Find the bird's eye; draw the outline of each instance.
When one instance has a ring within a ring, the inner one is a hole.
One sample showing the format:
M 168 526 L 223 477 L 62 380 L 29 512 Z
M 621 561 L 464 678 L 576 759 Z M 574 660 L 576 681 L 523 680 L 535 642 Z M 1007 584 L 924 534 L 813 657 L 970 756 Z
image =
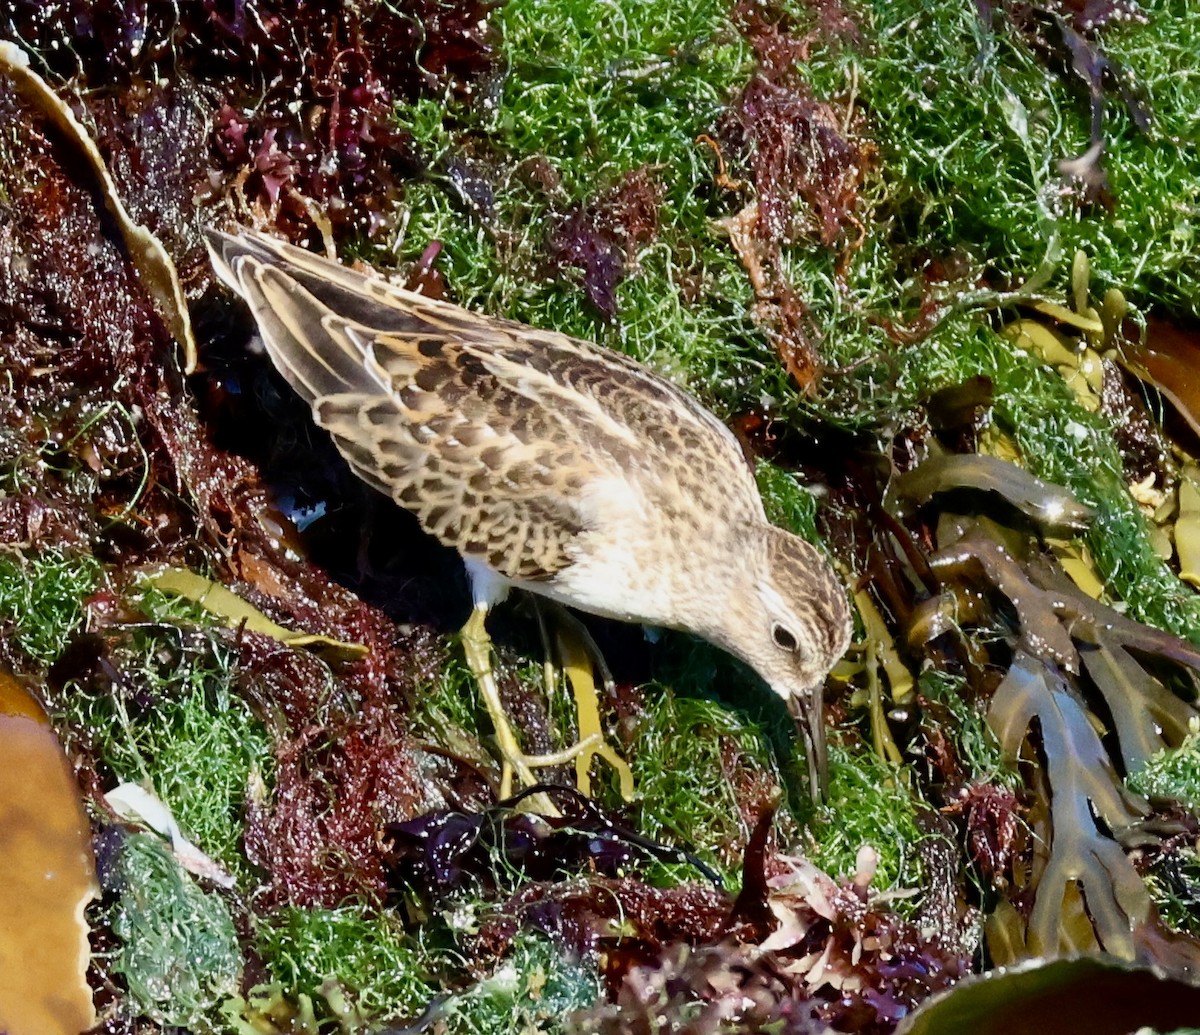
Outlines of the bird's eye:
M 772 631 L 773 640 L 778 647 L 789 652 L 794 652 L 798 646 L 798 641 L 795 635 L 781 624 L 775 624 Z

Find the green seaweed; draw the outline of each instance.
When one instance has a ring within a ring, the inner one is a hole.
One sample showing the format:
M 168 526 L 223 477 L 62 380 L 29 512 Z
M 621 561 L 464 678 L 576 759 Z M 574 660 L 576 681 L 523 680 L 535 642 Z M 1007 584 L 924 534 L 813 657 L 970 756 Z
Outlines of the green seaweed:
M 510 65 L 497 120 L 510 147 L 518 153 L 547 153 L 560 162 L 570 186 L 587 193 L 594 183 L 645 164 L 666 164 L 692 149 L 694 132 L 710 121 L 728 100 L 722 90 L 743 75 L 748 50 L 728 24 L 728 5 L 722 0 L 659 4 L 634 0 L 598 5 L 572 0 L 513 0 L 501 9 L 499 21 Z M 696 158 L 691 176 L 706 175 L 707 167 Z
M 553 1035 L 565 1031 L 566 1019 L 573 1011 L 590 1006 L 603 994 L 602 984 L 595 968 L 583 960 L 569 960 L 545 938 L 522 931 L 514 940 L 509 954 L 492 973 L 467 989 L 447 998 L 437 1011 L 438 1029 L 448 1035 L 474 1035 L 481 1032 L 520 1032 L 524 1035 Z
M 21 552 L 0 553 L 0 632 L 37 665 L 47 665 L 57 659 L 82 621 L 84 602 L 101 585 L 102 565 L 91 555 L 52 547 L 26 554 Z
M 1019 778 L 1013 767 L 1006 762 L 995 734 L 987 724 L 985 714 L 964 697 L 965 677 L 927 667 L 919 677 L 919 691 L 945 707 L 951 715 L 953 722 L 951 734 L 970 781 L 1007 786 L 1015 790 L 1019 782 Z
M 717 869 L 729 885 L 739 884 L 743 849 L 751 833 L 741 815 L 739 788 L 733 781 L 735 765 L 779 783 L 768 743 L 760 731 L 746 719 L 713 700 L 678 695 L 665 688 L 647 701 L 647 712 L 627 753 L 639 792 L 638 829 L 652 839 L 690 850 Z M 656 863 L 650 868 L 651 879 L 669 884 L 696 877 L 694 867 Z M 794 834 L 794 819 L 783 809 L 777 821 Z
M 830 766 L 829 803 L 822 811 L 812 831 L 817 843 L 810 853 L 815 864 L 836 878 L 852 876 L 857 870 L 857 854 L 862 847 L 869 846 L 877 852 L 878 860 L 872 890 L 876 892 L 893 890 L 910 891 L 921 888 L 924 872 L 917 846 L 924 836 L 917 823 L 918 798 L 904 770 L 894 767 L 870 752 L 855 750 L 831 741 L 829 750 Z
M 1200 853 L 1194 847 L 1174 847 L 1169 858 L 1160 860 L 1145 876 L 1147 888 L 1165 924 L 1173 929 L 1200 938 Z
M 242 848 L 243 809 L 251 780 L 270 780 L 273 768 L 272 741 L 263 723 L 233 688 L 234 662 L 229 648 L 213 633 L 164 625 L 142 627 L 113 656 L 125 681 L 124 689 L 93 696 L 83 688 L 68 695 L 63 711 L 70 725 L 90 731 L 91 745 L 120 781 L 146 782 L 172 812 L 184 833 L 245 883 L 253 880 Z M 133 708 L 130 698 L 136 692 L 152 703 L 149 708 Z
M 120 896 L 110 916 L 111 929 L 123 943 L 114 967 L 123 977 L 138 1011 L 163 1025 L 206 1027 L 217 1006 L 236 991 L 242 968 L 241 950 L 229 911 L 219 895 L 202 891 L 156 836 L 133 833 L 122 844 L 119 864 Z
M 1083 153 L 1089 144 L 1090 114 L 1086 91 L 1070 76 L 1061 76 L 1007 29 L 985 33 L 974 6 L 951 0 L 876 0 L 858 7 L 863 46 L 817 48 L 805 70 L 820 94 L 835 94 L 853 80 L 879 149 L 881 176 L 873 203 L 872 233 L 891 240 L 894 277 L 884 277 L 871 243 L 864 247 L 850 274 L 850 289 L 880 298 L 892 279 L 898 286 L 908 278 L 903 259 L 960 256 L 1016 286 L 1056 247 L 1068 255 L 1078 248 L 1106 258 L 1103 287 L 1117 286 L 1132 297 L 1157 300 L 1195 314 L 1200 303 L 1200 251 L 1197 247 L 1197 214 L 1200 210 L 1200 173 L 1185 144 L 1200 132 L 1200 83 L 1194 73 L 1186 0 L 1161 0 L 1138 5 L 1145 17 L 1107 26 L 1101 34 L 1105 52 L 1117 60 L 1147 96 L 1154 120 L 1149 134 L 1138 132 L 1120 103 L 1107 104 L 1105 161 L 1116 210 L 1084 205 L 1065 190 L 1059 162 Z
M 1128 785 L 1137 793 L 1147 797 L 1174 799 L 1200 816 L 1200 729 L 1193 729 L 1178 747 L 1161 749 L 1143 767 L 1130 773 L 1127 778 Z
M 756 477 L 758 486 L 768 518 L 773 523 L 791 531 L 811 542 L 820 544 L 820 537 L 815 523 L 818 507 L 817 498 L 800 482 L 795 474 L 761 459 L 756 466 Z
M 395 915 L 348 903 L 336 909 L 305 909 L 285 907 L 257 919 L 253 941 L 271 979 L 288 999 L 295 1003 L 302 997 L 328 999 L 333 996 L 364 1017 L 416 1017 L 422 1013 L 436 991 L 434 957 L 421 941 L 409 934 Z

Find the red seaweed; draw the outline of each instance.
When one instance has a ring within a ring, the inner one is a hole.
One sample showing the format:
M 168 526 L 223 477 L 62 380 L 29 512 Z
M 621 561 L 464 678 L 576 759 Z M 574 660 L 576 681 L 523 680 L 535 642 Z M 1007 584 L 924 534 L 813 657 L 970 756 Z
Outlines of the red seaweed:
M 662 187 L 648 168 L 644 166 L 626 174 L 613 186 L 601 192 L 587 203 L 574 208 L 547 234 L 547 250 L 553 266 L 578 269 L 581 273 L 584 291 L 591 303 L 605 319 L 614 319 L 617 309 L 616 289 L 636 259 L 638 248 L 654 240 L 658 230 L 658 209 L 662 199 Z

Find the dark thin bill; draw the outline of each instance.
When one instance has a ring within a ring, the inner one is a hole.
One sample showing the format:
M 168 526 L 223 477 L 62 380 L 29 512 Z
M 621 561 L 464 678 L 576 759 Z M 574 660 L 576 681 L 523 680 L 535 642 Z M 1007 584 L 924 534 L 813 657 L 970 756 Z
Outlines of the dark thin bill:
M 795 720 L 798 733 L 804 744 L 810 784 L 810 793 L 814 804 L 824 804 L 828 798 L 828 763 L 825 732 L 823 718 L 823 683 L 792 695 L 788 703 L 789 711 Z

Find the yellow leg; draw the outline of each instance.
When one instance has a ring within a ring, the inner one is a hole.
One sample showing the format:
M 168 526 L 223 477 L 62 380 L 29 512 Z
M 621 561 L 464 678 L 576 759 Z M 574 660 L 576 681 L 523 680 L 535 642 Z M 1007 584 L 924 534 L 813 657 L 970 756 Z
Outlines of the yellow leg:
M 487 607 L 475 606 L 461 634 L 466 662 L 478 685 L 494 727 L 502 759 L 501 797 L 506 798 L 512 794 L 512 779 L 515 772 L 523 787 L 536 783 L 528 759 L 521 750 L 503 708 L 491 663 L 491 642 L 485 626 Z
M 552 657 L 556 652 L 575 699 L 579 735 L 577 744 L 567 750 L 575 756 L 577 788 L 585 795 L 591 796 L 591 762 L 598 755 L 617 771 L 620 792 L 624 801 L 632 801 L 635 795 L 635 783 L 629 766 L 606 740 L 600 721 L 598 696 L 595 677 L 598 672 L 603 686 L 611 692 L 613 685 L 612 677 L 602 655 L 587 629 L 571 612 L 559 605 L 534 597 L 534 604 L 544 649 L 543 682 L 547 695 L 557 692 L 557 673 Z M 556 621 L 556 651 L 552 648 L 545 618 L 544 608 L 552 608 Z
M 580 742 L 562 751 L 540 755 L 526 755 L 518 743 L 501 701 L 492 666 L 491 642 L 485 626 L 487 607 L 476 606 L 460 634 L 467 664 L 479 687 L 495 730 L 502 763 L 500 798 L 506 798 L 512 795 L 514 775 L 522 788 L 537 784 L 533 769 L 564 764 L 589 752 L 607 757 L 611 750 L 604 745 L 597 717 L 594 734 L 582 735 Z M 559 814 L 545 795 L 537 795 L 528 800 L 535 810 L 553 815 Z
M 593 758 L 598 755 L 617 771 L 621 796 L 626 801 L 631 801 L 635 794 L 635 785 L 632 773 L 627 763 L 605 739 L 600 719 L 598 697 L 595 683 L 590 638 L 570 634 L 579 632 L 560 623 L 556 638 L 561 661 L 574 695 L 578 717 L 579 741 L 573 750 L 577 751 L 575 759 L 577 787 L 584 794 L 591 795 L 590 771 Z

